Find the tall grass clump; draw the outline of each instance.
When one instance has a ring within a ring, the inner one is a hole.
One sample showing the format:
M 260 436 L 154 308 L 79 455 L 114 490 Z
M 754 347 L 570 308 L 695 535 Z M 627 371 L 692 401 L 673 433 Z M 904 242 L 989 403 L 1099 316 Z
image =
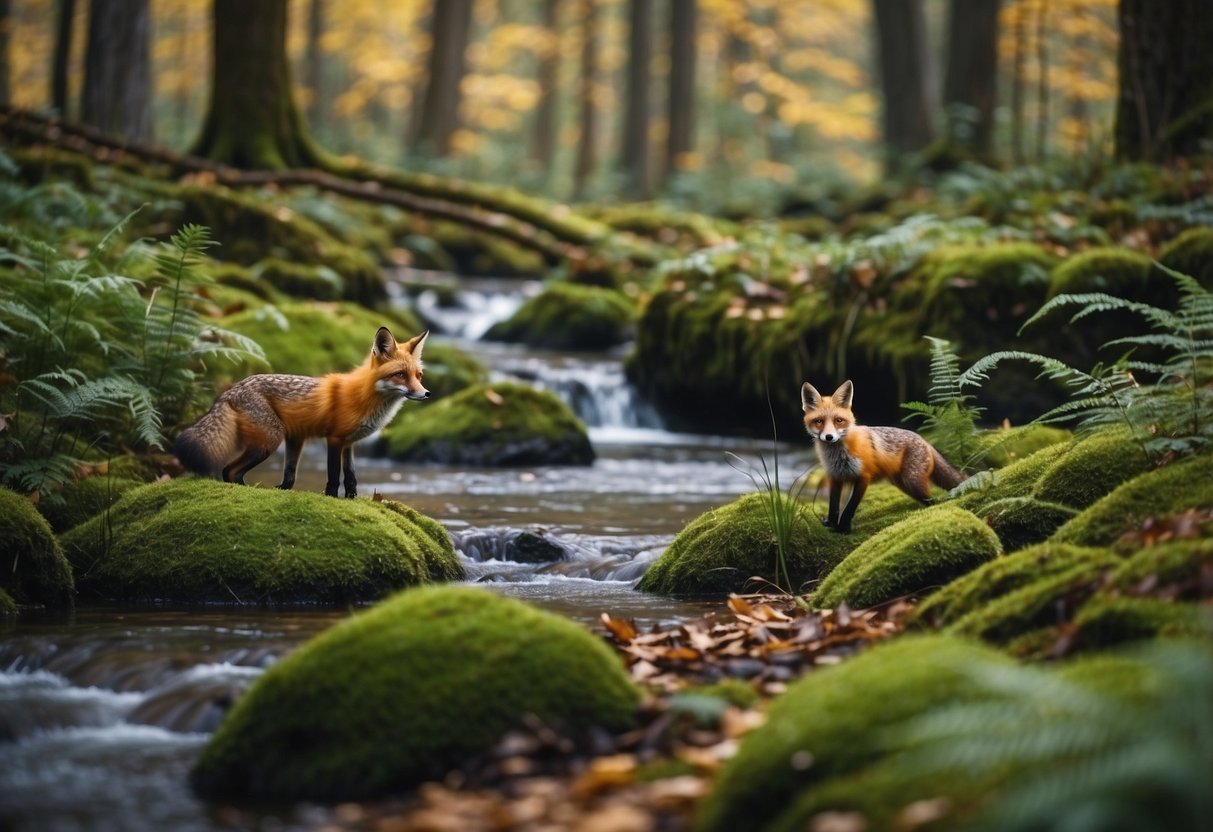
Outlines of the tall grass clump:
M 209 361 L 225 358 L 244 360 L 262 353 L 248 338 L 212 327 L 195 312 L 196 290 L 205 280 L 194 268 L 212 242 L 205 227 L 185 226 L 159 247 L 136 243 L 119 250 L 133 211 L 79 257 L 67 246 L 41 240 L 16 227 L 0 225 L 0 337 L 0 482 L 23 493 L 49 494 L 70 480 L 83 463 L 125 453 L 154 451 L 165 447 L 165 433 L 198 408 L 209 394 L 196 382 Z

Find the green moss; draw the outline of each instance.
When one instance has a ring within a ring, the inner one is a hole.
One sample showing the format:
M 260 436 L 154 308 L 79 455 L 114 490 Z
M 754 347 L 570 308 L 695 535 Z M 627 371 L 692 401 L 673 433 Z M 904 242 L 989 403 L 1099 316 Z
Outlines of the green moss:
M 462 570 L 445 530 L 435 521 L 389 501 L 339 500 L 312 493 L 232 485 L 203 479 L 184 479 L 137 488 L 123 496 L 105 517 L 95 517 L 62 537 L 65 552 L 80 574 L 79 590 L 88 596 L 140 601 L 156 600 L 273 603 L 300 602 L 346 603 L 377 598 L 391 590 L 434 580 L 462 578 Z
M 1074 617 L 1074 639 L 1084 650 L 1099 649 L 1162 636 L 1208 636 L 1213 633 L 1213 619 L 1196 604 L 1178 602 L 1161 598 L 1139 597 L 1098 596 L 1085 603 Z
M 980 448 L 979 467 L 1005 468 L 1011 464 L 1022 460 L 1045 448 L 1065 442 L 1071 438 L 1072 434 L 1068 430 L 1042 425 L 1029 424 L 1024 426 L 983 431 L 978 434 L 977 440 Z
M 978 690 L 971 670 L 978 665 L 1005 665 L 1009 660 L 999 654 L 956 639 L 933 636 L 907 636 L 873 648 L 839 666 L 817 671 L 798 681 L 773 702 L 764 725 L 745 736 L 737 754 L 726 763 L 698 814 L 696 828 L 700 832 L 729 832 L 740 829 L 766 829 L 799 795 L 811 794 L 834 778 L 861 774 L 885 754 L 876 726 L 893 726 L 940 703 L 962 701 Z
M 8 489 L 0 488 L 0 539 L 3 543 L 0 549 L 0 587 L 16 604 L 55 607 L 69 606 L 73 603 L 74 591 L 72 570 L 46 519 L 41 516 L 28 499 Z
M 878 532 L 855 548 L 826 578 L 812 597 L 813 606 L 820 608 L 833 608 L 844 602 L 853 608 L 867 608 L 901 596 L 924 594 L 1000 555 L 1002 550 L 998 538 L 985 523 L 968 511 L 955 505 L 946 503 L 913 514 Z
M 0 617 L 8 617 L 17 615 L 20 609 L 12 598 L 4 589 L 0 588 Z
M 619 291 L 565 282 L 550 283 L 539 295 L 529 299 L 507 320 L 494 325 L 485 335 L 487 339 L 521 343 L 540 348 L 582 350 L 606 350 L 630 339 L 635 312 L 633 302 Z
M 991 505 L 1000 500 L 1022 497 L 1031 495 L 1038 480 L 1048 468 L 1069 452 L 1070 443 L 1060 442 L 1045 447 L 1018 461 L 1010 463 L 1004 468 L 975 476 L 961 486 L 965 490 L 952 502 L 979 515 Z
M 1161 247 L 1158 253 L 1157 261 L 1168 267 L 1194 278 L 1207 288 L 1213 288 L 1213 229 L 1206 227 L 1195 227 L 1186 230 Z
M 915 621 L 937 627 L 952 624 L 973 613 L 989 602 L 1056 575 L 1088 570 L 1110 568 L 1120 563 L 1119 559 L 1105 549 L 1085 548 L 1060 544 L 1046 543 L 1012 553 L 987 563 L 949 584 L 922 602 L 915 611 Z
M 48 521 L 56 534 L 61 534 L 109 508 L 125 493 L 145 483 L 140 481 L 123 477 L 98 474 L 70 483 L 50 498 L 41 500 L 37 509 Z
M 1074 255 L 1061 262 L 1053 269 L 1049 286 L 1049 297 L 1067 293 L 1081 293 L 1100 292 L 1131 299 L 1146 300 L 1152 291 L 1169 287 L 1173 292 L 1173 284 L 1168 280 L 1159 283 L 1151 277 L 1162 277 L 1161 273 L 1153 272 L 1151 259 L 1142 252 L 1127 248 L 1110 246 L 1090 249 Z
M 983 509 L 978 516 L 985 520 L 998 537 L 1005 552 L 1014 552 L 1047 539 L 1062 525 L 1077 514 L 1077 510 L 1068 506 L 1028 497 L 1013 497 L 996 501 Z
M 719 595 L 742 591 L 753 576 L 775 581 L 776 541 L 765 509 L 766 494 L 754 493 L 706 513 L 690 522 L 656 561 L 648 569 L 636 588 L 642 591 L 671 596 L 696 595 Z M 821 579 L 857 545 L 896 519 L 916 510 L 917 503 L 886 483 L 871 488 L 855 518 L 852 533 L 844 536 L 822 526 L 813 510 L 806 505 L 806 521 L 795 526 L 789 544 L 788 572 L 794 586 Z
M 634 724 L 638 692 L 629 682 L 617 657 L 597 638 L 570 621 L 480 589 L 445 587 L 404 592 L 320 635 L 267 671 L 229 713 L 203 752 L 191 776 L 203 795 L 279 802 L 352 800 L 402 792 L 488 751 L 501 736 L 531 715 L 565 732 L 580 733 L 596 727 L 619 732 Z
M 292 262 L 271 256 L 260 261 L 250 270 L 257 278 L 283 294 L 294 297 L 324 301 L 333 301 L 342 297 L 344 287 L 340 277 L 331 267 Z
M 1213 505 L 1213 478 L 1208 475 L 1213 462 L 1210 456 L 1203 455 L 1148 472 L 1125 482 L 1061 527 L 1052 538 L 1056 541 L 1084 545 L 1109 545 L 1127 531 L 1138 528 L 1146 518 L 1169 516 L 1190 508 L 1201 508 Z
M 585 428 L 564 402 L 551 392 L 514 382 L 476 385 L 414 411 L 397 420 L 384 431 L 384 446 L 389 456 L 401 460 L 483 466 L 517 466 L 551 464 L 587 465 L 593 462 L 594 453 Z
M 1138 587 L 1147 588 L 1153 593 L 1163 592 L 1178 597 L 1195 597 L 1199 595 L 1202 578 L 1206 570 L 1213 571 L 1213 539 L 1203 538 L 1167 542 L 1141 549 L 1127 558 L 1112 574 L 1112 586 L 1123 591 L 1135 591 Z
M 1040 500 L 1081 509 L 1089 506 L 1123 482 L 1148 470 L 1150 466 L 1143 450 L 1126 429 L 1114 428 L 1097 432 L 1078 441 L 1065 456 L 1057 460 L 1044 471 L 1033 490 L 1033 496 Z

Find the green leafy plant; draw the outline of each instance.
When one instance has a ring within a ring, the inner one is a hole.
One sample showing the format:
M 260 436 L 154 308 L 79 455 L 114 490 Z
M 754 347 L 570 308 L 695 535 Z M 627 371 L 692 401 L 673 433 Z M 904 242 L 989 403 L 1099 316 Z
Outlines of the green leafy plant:
M 210 327 L 191 307 L 202 279 L 192 268 L 211 243 L 206 229 L 187 225 L 156 251 L 137 244 L 116 253 L 133 211 L 79 258 L 65 247 L 43 242 L 14 227 L 0 226 L 0 333 L 4 338 L 0 367 L 0 481 L 20 491 L 48 494 L 71 478 L 83 462 L 128 452 L 162 449 L 165 425 L 175 425 L 206 392 L 195 383 L 207 360 L 219 357 L 239 359 L 262 355 L 259 347 L 247 338 Z M 128 275 L 151 273 L 146 280 Z
M 1142 316 L 1152 331 L 1111 341 L 1103 346 L 1128 348 L 1128 352 L 1112 364 L 1098 364 L 1087 373 L 1054 358 L 1021 351 L 999 351 L 981 359 L 959 377 L 959 388 L 986 382 L 992 369 L 1005 360 L 1023 360 L 1040 366 L 1041 376 L 1072 388 L 1071 399 L 1034 420 L 1040 424 L 1076 420 L 1083 429 L 1118 423 L 1125 423 L 1149 461 L 1157 465 L 1170 456 L 1191 454 L 1213 443 L 1213 295 L 1192 278 L 1156 263 L 1156 267 L 1173 277 L 1181 294 L 1177 310 L 1170 310 L 1101 293 L 1062 294 L 1047 302 L 1024 324 L 1024 328 L 1036 324 L 1058 308 L 1078 306 L 1069 323 L 1103 312 L 1126 311 Z M 1157 360 L 1134 359 L 1134 351 L 1145 348 L 1160 356 Z
M 977 440 L 977 422 L 983 410 L 973 404 L 973 397 L 961 391 L 959 359 L 948 340 L 930 336 L 925 336 L 931 344 L 930 383 L 927 402 L 910 402 L 902 404 L 902 408 L 923 420 L 922 434 L 948 459 L 955 461 L 967 470 L 980 452 Z

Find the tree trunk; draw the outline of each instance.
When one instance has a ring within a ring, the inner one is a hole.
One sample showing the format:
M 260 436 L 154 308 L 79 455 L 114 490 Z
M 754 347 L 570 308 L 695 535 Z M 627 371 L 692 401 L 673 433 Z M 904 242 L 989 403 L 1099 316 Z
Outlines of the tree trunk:
M 573 196 L 575 200 L 584 198 L 591 174 L 597 163 L 597 126 L 598 116 L 595 96 L 597 81 L 597 0 L 583 0 L 582 8 L 583 46 L 581 60 L 581 74 L 579 95 L 580 109 L 580 134 L 574 172 Z
M 948 121 L 948 139 L 957 147 L 986 160 L 991 156 L 994 113 L 996 94 L 998 56 L 997 49 L 999 8 L 1001 0 L 951 0 L 948 33 L 946 76 L 944 86 L 944 105 Z
M 149 0 L 93 0 L 90 9 L 84 81 L 81 97 L 81 120 L 102 130 L 136 140 L 148 140 L 151 136 L 151 90 L 149 46 L 150 26 Z
M 420 121 L 415 125 L 413 147 L 419 152 L 446 157 L 451 149 L 451 140 L 459 125 L 460 87 L 467 68 L 465 54 L 469 39 L 472 7 L 472 0 L 435 0 L 432 15 L 432 43 L 429 64 L 429 76 L 422 104 Z
M 873 0 L 878 34 L 881 83 L 884 99 L 883 113 L 884 135 L 887 150 L 893 159 L 902 154 L 922 150 L 932 141 L 932 133 L 927 84 L 928 72 L 926 42 L 926 24 L 921 0 Z
M 51 101 L 53 107 L 61 117 L 67 116 L 68 92 L 68 66 L 70 58 L 72 33 L 75 13 L 75 0 L 57 0 L 56 7 L 57 11 L 56 30 L 51 71 Z
M 629 0 L 628 63 L 626 73 L 626 92 L 621 161 L 623 170 L 627 178 L 627 194 L 634 199 L 647 199 L 650 192 L 649 163 L 650 91 L 650 67 L 652 56 L 652 0 Z
M 0 105 L 9 105 L 11 101 L 10 60 L 10 35 L 12 26 L 11 7 L 10 0 L 0 0 Z
M 542 24 L 546 38 L 540 56 L 537 81 L 539 90 L 539 100 L 536 111 L 533 142 L 531 156 L 545 175 L 550 174 L 555 148 L 555 111 L 560 51 L 557 27 L 559 7 L 559 0 L 543 0 Z
M 1016 166 L 1024 164 L 1025 158 L 1023 131 L 1026 76 L 1027 28 L 1027 14 L 1025 6 L 1021 3 L 1014 8 L 1014 46 L 1011 99 L 1012 161 Z
M 214 0 L 213 75 L 208 113 L 191 153 L 240 168 L 274 170 L 297 167 L 326 166 L 324 157 L 308 135 L 293 96 L 285 45 L 288 0 L 260 0 L 250 3 L 239 0 Z
M 325 97 L 323 70 L 323 59 L 320 42 L 325 26 L 325 0 L 310 0 L 308 10 L 306 50 L 304 60 L 304 83 L 310 94 L 306 110 L 309 124 L 314 127 L 318 121 L 327 115 L 327 104 Z
M 668 131 L 665 168 L 667 180 L 673 174 L 686 168 L 686 157 L 693 149 L 694 106 L 696 89 L 697 19 L 696 0 L 671 0 L 670 19 L 671 59 L 668 108 Z
M 1209 0 L 1119 0 L 1120 45 L 1118 59 L 1120 80 L 1115 125 L 1117 159 L 1132 161 L 1163 161 L 1209 151 L 1213 133 L 1213 23 Z
M 1036 149 L 1036 164 L 1043 164 L 1047 151 L 1047 140 L 1049 117 L 1049 71 L 1047 18 L 1048 14 L 1048 2 L 1041 2 L 1037 12 L 1037 28 L 1036 35 L 1038 74 L 1037 94 L 1038 104 L 1036 126 L 1037 130 Z

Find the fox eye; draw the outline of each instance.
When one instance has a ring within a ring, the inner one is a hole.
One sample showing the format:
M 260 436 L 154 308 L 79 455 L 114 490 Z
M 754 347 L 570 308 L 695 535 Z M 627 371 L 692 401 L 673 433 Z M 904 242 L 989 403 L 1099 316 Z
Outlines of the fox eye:
M 393 377 L 398 378 L 402 378 L 402 379 L 407 377 L 407 373 L 403 371 L 398 371 L 393 373 Z
M 813 424 L 818 425 L 820 425 L 824 423 L 824 418 L 818 417 L 813 420 Z
M 835 417 L 834 421 L 836 425 L 841 425 L 845 423 L 844 419 L 840 417 Z

